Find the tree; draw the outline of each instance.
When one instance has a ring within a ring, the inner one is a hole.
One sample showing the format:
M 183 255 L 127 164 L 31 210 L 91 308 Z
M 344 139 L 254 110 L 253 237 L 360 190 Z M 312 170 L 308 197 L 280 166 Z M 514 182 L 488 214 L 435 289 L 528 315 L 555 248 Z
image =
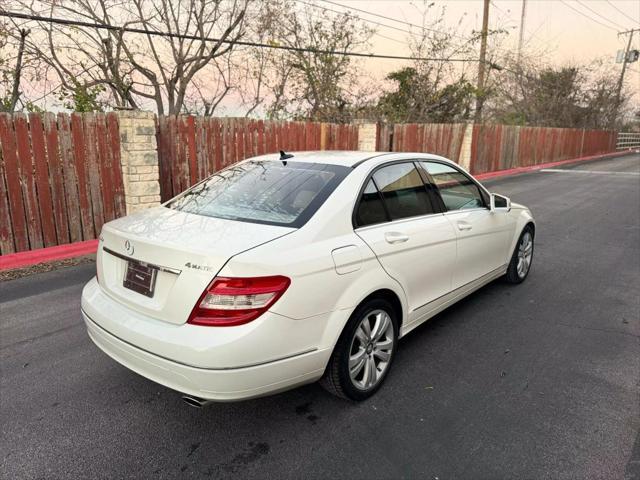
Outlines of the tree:
M 502 81 L 497 87 L 497 93 L 490 108 L 492 119 L 500 123 L 539 126 L 605 129 L 617 121 L 615 86 L 616 79 L 602 62 L 596 62 L 589 67 L 567 66 L 557 68 L 551 67 L 540 67 L 530 64 L 517 70 L 507 69 L 502 76 Z M 621 105 L 627 105 L 629 98 L 627 94 L 623 92 Z
M 462 59 L 474 56 L 474 46 L 480 36 L 476 35 L 460 41 L 455 29 L 449 28 L 445 25 L 446 12 L 444 8 L 435 11 L 434 3 L 426 3 L 419 12 L 422 20 L 419 28 L 413 28 L 408 39 L 410 53 L 416 60 L 411 65 L 392 72 L 385 77 L 392 85 L 380 97 L 376 107 L 380 119 L 388 122 L 401 123 L 409 122 L 440 123 L 468 120 L 476 90 L 470 80 L 469 65 L 462 62 L 453 62 L 449 59 Z
M 384 93 L 378 103 L 378 111 L 384 120 L 394 123 L 449 123 L 466 119 L 469 117 L 471 105 L 475 90 L 472 84 L 462 77 L 453 82 L 441 87 L 435 85 L 427 75 L 421 74 L 413 67 L 407 67 L 389 74 L 386 79 L 397 82 L 396 90 Z
M 341 52 L 354 51 L 367 44 L 372 32 L 359 18 L 348 13 L 317 15 L 318 11 L 307 7 L 303 8 L 293 2 L 271 1 L 263 2 L 257 38 L 264 43 L 289 47 L 297 50 L 273 50 L 257 49 L 252 51 L 252 69 L 247 76 L 251 88 L 247 100 L 250 105 L 249 112 L 253 112 L 259 105 L 264 105 L 268 118 L 302 118 L 320 121 L 342 122 L 350 120 L 359 97 L 358 72 L 352 57 L 341 55 Z
M 107 30 L 90 27 L 70 27 L 66 25 L 44 24 L 37 34 L 26 45 L 29 54 L 43 62 L 54 71 L 64 92 L 95 93 L 98 86 L 110 95 L 115 105 L 136 108 L 151 101 L 159 114 L 177 114 L 187 109 L 188 96 L 196 83 L 210 105 L 214 104 L 216 92 L 210 93 L 204 77 L 221 75 L 222 71 L 214 66 L 220 59 L 231 52 L 236 41 L 242 37 L 248 0 L 133 0 L 127 3 L 116 0 L 72 0 L 61 2 L 54 0 L 20 1 L 24 10 L 31 13 L 40 13 L 46 8 L 51 16 L 71 17 L 86 22 L 115 26 L 141 28 L 161 35 L 127 33 L 120 29 Z
M 0 111 L 14 112 L 22 93 L 20 89 L 23 70 L 23 62 L 26 39 L 30 32 L 27 28 L 19 29 L 17 52 L 14 59 L 6 58 L 0 59 L 0 78 L 6 94 L 0 97 Z M 4 51 L 9 49 L 8 44 L 8 33 L 5 25 L 0 24 L 0 50 Z

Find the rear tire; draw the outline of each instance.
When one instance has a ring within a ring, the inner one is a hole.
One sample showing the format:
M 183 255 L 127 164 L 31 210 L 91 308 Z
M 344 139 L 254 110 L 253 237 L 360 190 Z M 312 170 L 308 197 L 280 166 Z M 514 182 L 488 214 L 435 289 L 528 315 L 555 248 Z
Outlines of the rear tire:
M 505 278 L 508 283 L 515 284 L 522 283 L 527 277 L 530 270 L 533 258 L 534 248 L 534 235 L 532 225 L 526 225 L 519 238 L 513 253 Z
M 391 366 L 397 346 L 399 321 L 391 304 L 384 299 L 372 299 L 362 304 L 354 311 L 346 325 L 336 345 L 320 383 L 327 391 L 341 398 L 360 402 L 370 397 L 380 388 Z

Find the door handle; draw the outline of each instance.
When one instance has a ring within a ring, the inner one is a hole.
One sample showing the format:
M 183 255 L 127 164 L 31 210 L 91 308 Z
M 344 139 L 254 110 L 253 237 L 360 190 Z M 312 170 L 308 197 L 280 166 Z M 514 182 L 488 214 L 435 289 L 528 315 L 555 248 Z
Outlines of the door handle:
M 409 240 L 409 236 L 404 234 L 400 232 L 386 232 L 385 235 L 385 239 L 387 243 L 392 244 L 401 243 L 405 242 Z
M 457 224 L 459 230 L 463 231 L 472 229 L 472 225 L 466 222 L 462 221 L 458 221 Z

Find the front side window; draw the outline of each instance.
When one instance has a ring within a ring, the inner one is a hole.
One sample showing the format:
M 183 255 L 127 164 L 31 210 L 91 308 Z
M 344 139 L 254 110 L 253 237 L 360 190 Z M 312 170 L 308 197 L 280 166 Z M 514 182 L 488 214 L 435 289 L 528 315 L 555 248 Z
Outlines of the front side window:
M 388 213 L 393 220 L 434 213 L 426 188 L 420 175 L 414 164 L 411 162 L 394 164 L 378 169 L 373 175 L 373 179 L 383 197 Z
M 351 170 L 347 167 L 335 165 L 298 162 L 252 161 L 233 166 L 215 174 L 205 181 L 193 187 L 182 195 L 169 203 L 166 207 L 189 213 L 219 218 L 283 226 L 300 227 L 310 218 Z
M 479 187 L 468 177 L 453 167 L 444 164 L 432 162 L 421 162 L 421 166 L 425 169 L 438 189 L 443 202 L 448 211 L 478 208 L 484 208 L 486 205 Z

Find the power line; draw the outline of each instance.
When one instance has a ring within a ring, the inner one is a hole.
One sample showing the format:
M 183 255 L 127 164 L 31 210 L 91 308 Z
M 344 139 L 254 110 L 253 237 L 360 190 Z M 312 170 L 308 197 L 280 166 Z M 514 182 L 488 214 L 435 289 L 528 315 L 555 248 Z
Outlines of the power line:
M 85 27 L 113 31 L 133 33 L 170 38 L 175 38 L 244 46 L 300 52 L 370 58 L 415 61 L 443 61 L 464 63 L 469 62 L 477 62 L 477 59 L 453 58 L 415 57 L 395 55 L 328 50 L 309 47 L 299 47 L 238 40 L 224 40 L 216 38 L 151 30 L 140 28 L 126 27 L 53 17 L 26 14 L 17 12 L 0 11 L 0 17 L 44 22 L 61 25 Z M 494 66 L 491 62 L 487 62 L 490 66 Z
M 469 42 L 468 38 L 461 35 L 451 33 L 441 30 L 429 28 L 389 17 L 373 13 L 369 11 L 327 0 L 319 0 L 321 1 L 342 7 L 346 9 L 378 17 L 408 25 L 425 31 L 449 35 L 465 40 L 465 42 Z M 415 35 L 416 33 L 405 29 L 368 19 L 360 18 L 362 21 L 401 32 L 410 35 Z M 336 10 L 303 0 L 294 0 L 298 3 L 304 4 L 315 8 L 339 14 L 344 14 L 349 12 Z M 498 47 L 494 47 L 493 50 L 504 53 L 511 53 L 510 50 Z M 461 44 L 451 44 L 458 49 L 464 48 Z
M 320 1 L 362 13 L 384 19 L 392 21 L 409 26 L 415 28 L 421 29 L 427 31 L 438 33 L 447 33 L 440 30 L 430 28 L 408 22 L 383 15 L 375 13 L 362 9 L 346 5 L 329 0 L 320 0 Z M 460 35 L 453 34 L 453 36 L 466 40 L 466 38 Z M 412 33 L 405 30 L 400 30 L 405 32 Z M 387 26 L 390 28 L 395 28 L 393 27 Z
M 583 12 L 575 8 L 570 4 L 564 0 L 560 0 L 561 3 L 567 6 L 579 14 L 592 21 L 612 30 L 617 31 L 617 29 L 608 25 L 605 24 L 595 19 Z
M 492 0 L 491 3 L 492 6 L 496 9 L 501 12 L 509 18 L 512 22 L 517 23 L 516 21 L 511 15 L 508 11 L 506 11 L 500 7 Z
M 623 15 L 635 23 L 640 23 L 640 21 L 631 17 L 614 5 L 611 1 L 607 0 L 605 1 L 610 5 L 616 10 Z
M 296 0 L 296 2 L 305 4 L 318 9 L 324 11 L 343 14 L 348 12 L 341 12 L 317 5 L 300 0 Z M 407 42 L 396 38 L 389 37 L 378 32 L 374 30 L 373 34 L 386 40 L 390 40 L 393 42 L 399 43 L 403 45 L 407 45 Z M 386 25 L 377 22 L 373 22 L 375 25 L 386 26 Z M 402 32 L 409 33 L 408 31 L 400 29 L 396 29 Z M 359 19 L 365 22 L 368 22 L 368 20 L 364 19 Z M 390 26 L 388 28 L 396 28 Z
M 616 22 L 615 22 L 604 16 L 599 13 L 580 0 L 576 0 L 576 2 L 584 7 L 593 13 L 597 16 L 615 26 L 616 27 L 624 29 L 625 27 Z
M 359 19 L 367 23 L 391 29 L 410 35 L 412 35 L 412 32 L 395 26 L 389 25 L 372 20 L 366 19 Z M 344 14 L 349 12 L 340 11 L 326 7 L 302 0 L 294 0 L 298 3 L 304 4 L 320 10 L 340 14 Z M 374 35 L 405 45 L 407 45 L 407 42 L 389 37 L 374 31 Z M 352 8 L 350 7 L 344 7 L 347 8 Z
M 364 19 L 360 19 L 364 22 L 383 27 L 391 29 L 411 35 L 413 33 L 408 30 L 402 28 L 387 24 L 378 22 L 374 20 Z M 326 7 L 310 2 L 303 0 L 295 0 L 296 2 L 329 12 L 340 14 L 344 14 L 349 12 L 340 11 Z M 344 6 L 344 8 L 350 9 L 356 11 L 367 13 L 366 11 L 352 7 Z M 434 30 L 434 32 L 445 33 L 440 31 Z

